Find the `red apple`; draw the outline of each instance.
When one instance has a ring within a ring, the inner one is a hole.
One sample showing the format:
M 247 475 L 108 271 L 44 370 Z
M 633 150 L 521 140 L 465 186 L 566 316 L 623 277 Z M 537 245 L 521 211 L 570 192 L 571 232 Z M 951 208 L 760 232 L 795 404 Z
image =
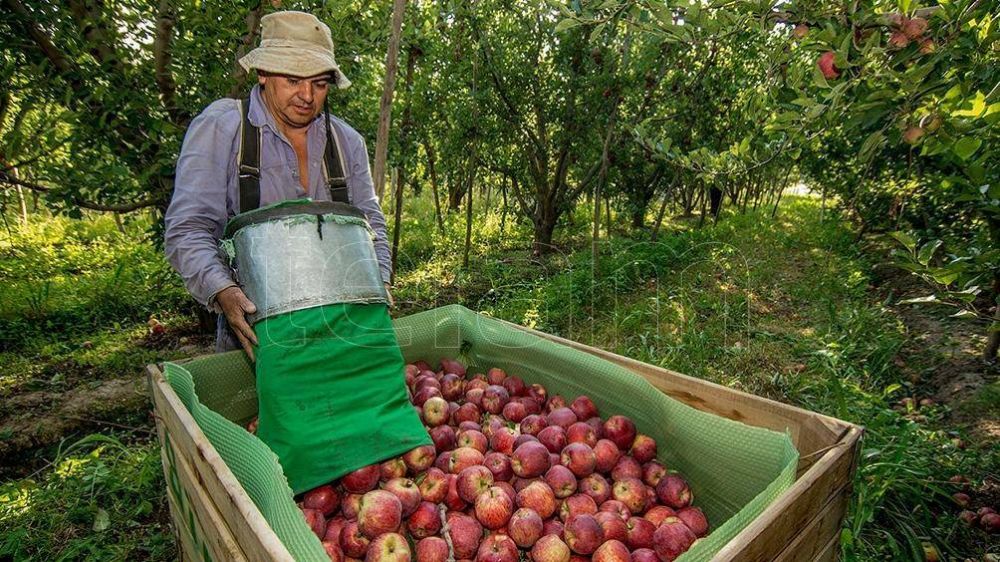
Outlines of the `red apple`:
M 648 548 L 652 548 L 654 543 L 654 534 L 657 527 L 650 521 L 642 517 L 631 517 L 626 521 L 627 535 L 626 543 L 630 549 Z
M 408 469 L 413 475 L 428 469 L 433 465 L 436 455 L 436 451 L 434 445 L 425 445 L 413 449 L 404 454 L 402 458 Z
M 459 496 L 468 503 L 474 503 L 477 497 L 493 485 L 494 480 L 492 472 L 486 467 L 481 465 L 475 465 L 463 469 L 458 475 L 456 484 Z
M 567 407 L 568 404 L 566 400 L 563 396 L 556 394 L 549 398 L 545 405 L 545 412 L 550 413 L 555 410 L 561 408 Z
M 682 477 L 673 474 L 668 474 L 662 478 L 656 488 L 657 497 L 661 503 L 677 510 L 689 506 L 693 498 L 689 487 Z
M 341 483 L 348 492 L 358 494 L 362 494 L 375 488 L 379 480 L 381 473 L 381 469 L 379 464 L 373 464 L 358 469 L 346 475 L 341 479 Z
M 608 500 L 611 495 L 611 487 L 605 478 L 598 474 L 594 473 L 589 475 L 582 479 L 579 483 L 580 490 L 594 499 L 595 503 L 599 505 Z
M 507 374 L 502 369 L 494 367 L 488 370 L 486 374 L 486 379 L 490 385 L 500 385 L 507 376 Z
M 325 551 L 331 562 L 344 562 L 344 554 L 338 543 L 324 540 L 321 543 Z
M 480 424 L 476 422 L 467 420 L 459 423 L 457 427 L 457 431 L 472 430 L 482 432 L 482 428 Z
M 425 501 L 420 503 L 416 509 L 409 517 L 407 521 L 407 529 L 411 535 L 417 539 L 425 538 L 437 534 L 441 528 L 441 520 L 437 505 Z
M 630 562 L 630 553 L 628 548 L 621 541 L 615 540 L 609 540 L 601 545 L 593 554 L 591 560 L 594 562 Z
M 429 388 L 433 388 L 439 391 L 441 390 L 441 385 L 434 374 L 422 374 L 415 380 L 413 388 L 414 395 Z
M 477 497 L 475 501 L 475 511 L 476 517 L 484 527 L 494 530 L 499 529 L 505 526 L 509 520 L 513 512 L 513 502 L 504 490 L 498 487 L 494 486 L 489 488 Z
M 338 545 L 339 548 L 342 530 L 347 524 L 347 520 L 343 517 L 337 517 L 332 518 L 328 521 L 322 540 L 332 542 Z
M 541 430 L 537 435 L 538 440 L 552 453 L 557 454 L 561 453 L 562 449 L 567 445 L 567 440 L 565 431 L 562 427 L 555 425 L 549 425 Z
M 477 552 L 476 562 L 518 562 L 519 558 L 519 552 L 517 546 L 509 536 L 502 534 L 494 534 L 487 537 L 481 544 Z
M 558 535 L 553 534 L 549 534 L 541 537 L 531 549 L 531 560 L 534 562 L 569 562 L 571 554 L 568 545 L 562 541 Z
M 599 439 L 593 447 L 595 455 L 595 470 L 602 474 L 608 474 L 615 466 L 618 462 L 621 456 L 621 452 L 617 446 L 611 441 L 607 439 Z
M 322 539 L 325 534 L 326 528 L 326 521 L 322 512 L 318 509 L 304 508 L 301 510 L 307 524 L 314 533 L 321 539 Z
M 562 521 L 557 518 L 551 518 L 544 521 L 543 530 L 543 536 L 550 535 L 555 535 L 561 537 L 564 527 Z
M 305 493 L 302 501 L 303 507 L 318 510 L 325 516 L 330 516 L 339 508 L 340 502 L 340 496 L 331 485 L 325 485 L 316 488 Z
M 490 448 L 505 455 L 511 455 L 514 450 L 514 444 L 518 436 L 514 430 L 506 426 L 502 426 L 493 432 L 489 440 Z
M 458 433 L 457 438 L 457 446 L 475 449 L 484 455 L 489 448 L 489 441 L 485 435 L 482 432 L 473 430 L 466 430 Z
M 388 532 L 378 536 L 371 543 L 365 557 L 365 562 L 410 562 L 412 557 L 408 542 L 402 535 L 394 532 Z
M 571 470 L 576 477 L 582 478 L 592 474 L 596 465 L 596 457 L 593 451 L 587 444 L 579 443 L 571 443 L 564 447 L 561 453 L 561 464 Z
M 656 460 L 652 460 L 642 465 L 642 479 L 644 483 L 651 487 L 655 488 L 661 479 L 666 475 L 667 471 L 663 464 Z
M 642 473 L 641 465 L 633 458 L 629 456 L 621 456 L 611 472 L 612 479 L 616 481 L 626 478 L 632 478 L 641 479 Z
M 448 425 L 441 425 L 430 430 L 429 434 L 434 444 L 435 450 L 439 453 L 452 450 L 457 446 L 457 439 L 454 429 Z M 400 463 L 403 467 L 405 475 L 405 464 L 400 459 Z
M 544 386 L 537 384 L 532 384 L 528 389 L 528 397 L 532 398 L 540 407 L 546 403 L 548 395 L 547 391 Z
M 438 455 L 435 461 L 433 466 L 446 473 L 450 471 L 450 462 L 452 451 L 445 451 Z
M 593 430 L 598 440 L 603 439 L 604 437 L 603 420 L 599 417 L 595 416 L 584 421 L 593 428 Z
M 677 517 L 698 537 L 703 537 L 708 534 L 709 525 L 706 517 L 700 508 L 690 506 L 680 509 L 677 513 Z
M 662 522 L 665 519 L 669 517 L 676 517 L 677 513 L 669 507 L 661 505 L 656 505 L 646 511 L 646 513 L 642 516 L 658 527 Z
M 592 400 L 586 395 L 580 395 L 571 403 L 570 407 L 578 419 L 582 421 L 594 417 L 598 416 L 598 411 L 596 406 Z
M 979 517 L 979 524 L 980 528 L 989 533 L 993 534 L 1000 533 L 1000 514 L 994 513 L 985 513 Z
M 538 514 L 542 519 L 547 519 L 556 511 L 557 507 L 556 497 L 549 485 L 541 481 L 534 481 L 517 493 L 516 498 L 516 505 L 521 508 L 526 508 L 531 510 Z
M 540 415 L 533 414 L 525 417 L 520 423 L 520 430 L 522 434 L 528 434 L 537 436 L 539 432 L 547 427 L 547 424 L 544 417 Z
M 654 550 L 647 548 L 643 548 L 632 551 L 631 556 L 631 562 L 661 562 Z
M 451 456 L 449 460 L 449 471 L 453 474 L 458 474 L 466 468 L 477 465 L 481 465 L 484 459 L 483 453 L 476 449 L 471 447 L 460 447 L 451 452 Z
M 449 534 L 451 538 L 456 559 L 470 559 L 474 557 L 482 539 L 483 528 L 477 520 L 467 515 L 458 512 L 448 514 L 447 519 L 448 526 L 450 530 Z
M 381 534 L 394 532 L 400 526 L 402 518 L 402 505 L 399 499 L 391 492 L 384 490 L 374 490 L 365 494 L 362 498 L 358 518 L 359 527 L 366 537 L 373 540 Z
M 422 495 L 420 489 L 414 481 L 408 478 L 394 478 L 385 484 L 383 489 L 395 495 L 400 502 L 402 510 L 402 517 L 407 517 L 414 511 L 422 500 Z
M 640 463 L 646 463 L 651 461 L 656 458 L 657 452 L 657 443 L 653 438 L 643 434 L 637 434 L 631 446 L 630 454 Z
M 494 481 L 498 481 L 509 482 L 513 477 L 513 470 L 512 470 L 509 457 L 499 452 L 494 451 L 487 453 L 484 457 L 483 465 L 493 474 Z
M 412 363 L 421 371 L 432 371 L 432 368 L 430 364 L 423 360 L 417 360 Z
M 446 474 L 438 468 L 432 467 L 425 472 L 417 476 L 416 481 L 418 487 L 420 491 L 422 500 L 434 503 L 439 503 L 443 500 L 447 492 L 447 481 Z
M 515 449 L 512 456 L 511 465 L 514 474 L 522 478 L 533 478 L 541 475 L 550 468 L 550 461 L 548 449 L 541 443 L 537 442 L 527 442 Z
M 614 499 L 622 502 L 628 508 L 631 513 L 636 514 L 641 513 L 644 509 L 647 503 L 646 487 L 638 478 L 627 477 L 616 481 L 612 487 L 612 494 Z
M 357 521 L 349 521 L 345 526 L 341 534 L 341 546 L 344 552 L 348 557 L 355 558 L 359 558 L 364 557 L 371 541 L 361 532 Z
M 510 398 L 508 391 L 504 387 L 497 385 L 491 385 L 485 389 L 482 399 L 482 406 L 485 411 L 494 414 L 500 414 Z
M 426 401 L 434 397 L 441 397 L 441 393 L 439 389 L 433 386 L 428 385 L 414 394 L 412 402 L 415 406 L 422 407 Z
M 449 407 L 448 402 L 442 397 L 436 396 L 427 399 L 422 406 L 422 418 L 427 426 L 436 427 L 447 423 L 449 416 Z
M 546 421 L 549 426 L 560 426 L 565 430 L 578 421 L 577 417 L 570 408 L 562 407 L 554 410 L 549 413 L 546 418 Z
M 661 561 L 671 562 L 689 549 L 691 545 L 697 538 L 685 524 L 679 518 L 666 518 L 654 532 L 654 549 Z
M 528 508 L 520 508 L 512 515 L 508 525 L 508 534 L 519 547 L 526 548 L 530 548 L 542 535 L 543 525 L 543 521 L 539 514 L 533 510 Z
M 464 396 L 466 403 L 472 404 L 481 409 L 482 407 L 482 399 L 484 391 L 484 388 L 467 386 Z
M 592 448 L 595 446 L 598 440 L 591 426 L 585 422 L 576 422 L 569 427 L 566 431 L 567 443 L 583 443 Z
M 835 53 L 831 51 L 826 51 L 817 60 L 817 64 L 822 74 L 828 80 L 836 79 L 840 73 L 839 69 L 835 66 Z
M 401 457 L 396 457 L 385 461 L 380 464 L 380 480 L 384 482 L 394 478 L 406 476 L 407 468 Z
M 575 494 L 565 499 L 564 499 L 560 507 L 559 514 L 560 518 L 565 522 L 572 517 L 578 515 L 593 515 L 597 513 L 597 505 L 590 496 L 583 494 Z
M 628 529 L 625 522 L 615 513 L 603 511 L 598 511 L 594 516 L 601 526 L 603 532 L 604 540 L 617 540 L 625 542 L 628 536 Z
M 631 512 L 625 504 L 617 500 L 612 499 L 604 502 L 600 505 L 600 511 L 607 511 L 616 514 L 624 521 L 632 516 Z
M 636 428 L 634 423 L 629 418 L 619 415 L 612 415 L 604 424 L 604 436 L 616 444 L 621 451 L 628 451 L 634 441 L 636 434 Z
M 538 438 L 533 435 L 527 434 L 521 434 L 517 436 L 514 442 L 513 447 L 515 449 L 521 445 L 527 442 L 532 441 L 538 442 Z
M 556 498 L 565 498 L 575 493 L 578 487 L 578 482 L 574 474 L 566 467 L 560 464 L 551 466 L 545 475 L 545 480 L 554 493 Z
M 516 376 L 513 375 L 506 378 L 502 381 L 502 385 L 508 392 L 510 397 L 523 396 L 527 393 L 527 388 L 523 380 Z
M 347 494 L 342 501 L 342 513 L 345 518 L 350 519 L 356 519 L 360 507 L 362 494 Z
M 506 421 L 501 416 L 492 414 L 486 414 L 486 420 L 484 424 L 483 431 L 484 435 L 489 438 L 498 430 L 503 427 L 506 427 Z
M 452 422 L 457 425 L 465 421 L 477 422 L 478 423 L 481 418 L 481 413 L 479 408 L 476 404 L 469 402 L 461 405 L 457 411 L 452 416 Z
M 520 423 L 528 414 L 528 408 L 523 402 L 517 401 L 511 401 L 504 405 L 502 412 L 502 416 L 512 423 Z
M 571 550 L 579 554 L 586 555 L 592 554 L 600 545 L 603 541 L 603 532 L 600 525 L 592 515 L 584 514 L 571 516 L 565 523 L 563 534 L 567 544 Z
M 441 562 L 447 560 L 449 555 L 449 548 L 447 542 L 442 538 L 434 536 L 421 539 L 416 545 L 415 550 L 415 562 Z
M 465 380 L 457 375 L 453 374 L 446 374 L 441 380 L 441 390 L 443 398 L 449 401 L 458 401 L 465 395 Z
M 458 493 L 457 484 L 458 476 L 449 474 L 447 475 L 448 481 L 448 488 L 443 503 L 451 510 L 461 510 L 465 508 L 467 504 Z
M 460 377 L 465 377 L 467 373 L 467 370 L 464 364 L 456 360 L 445 358 L 441 358 L 441 364 L 442 370 L 446 373 L 456 374 Z

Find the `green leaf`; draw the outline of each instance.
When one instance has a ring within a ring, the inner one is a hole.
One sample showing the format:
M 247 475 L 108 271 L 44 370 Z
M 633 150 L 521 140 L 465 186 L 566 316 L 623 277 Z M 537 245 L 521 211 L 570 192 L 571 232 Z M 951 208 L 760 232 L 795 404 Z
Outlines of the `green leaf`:
M 96 532 L 100 532 L 106 530 L 110 525 L 110 518 L 108 512 L 102 508 L 98 508 L 93 525 L 93 530 Z
M 958 140 L 953 147 L 953 152 L 962 160 L 968 160 L 980 147 L 982 143 L 982 140 L 977 138 L 967 136 Z
M 589 39 L 592 42 L 597 40 L 606 27 L 606 23 L 602 23 L 594 27 L 590 34 Z
M 923 245 L 918 252 L 917 261 L 922 265 L 927 266 L 934 254 L 943 243 L 941 240 L 937 239 L 928 242 Z
M 555 27 L 555 32 L 559 33 L 581 25 L 581 21 L 572 18 L 568 18 L 560 21 Z
M 898 0 L 898 6 L 901 13 L 905 14 L 909 12 L 911 3 L 911 0 Z
M 893 238 L 903 245 L 909 252 L 913 253 L 915 250 L 917 244 L 917 240 L 912 236 L 906 233 L 900 231 L 889 233 Z

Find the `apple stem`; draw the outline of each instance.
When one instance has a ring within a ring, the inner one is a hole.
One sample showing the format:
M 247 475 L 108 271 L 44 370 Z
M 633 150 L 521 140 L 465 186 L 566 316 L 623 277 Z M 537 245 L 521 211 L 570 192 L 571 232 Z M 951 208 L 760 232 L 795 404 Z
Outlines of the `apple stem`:
M 447 562 L 455 562 L 454 549 L 450 533 L 450 528 L 447 521 L 446 513 L 446 509 L 444 505 L 439 505 L 439 513 L 442 526 L 442 533 L 447 544 L 449 552 Z

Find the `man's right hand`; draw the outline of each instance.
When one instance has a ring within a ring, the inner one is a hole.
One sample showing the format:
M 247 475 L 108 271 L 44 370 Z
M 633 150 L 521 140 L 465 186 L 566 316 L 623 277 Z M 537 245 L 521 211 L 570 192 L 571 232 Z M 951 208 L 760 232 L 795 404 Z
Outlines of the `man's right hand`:
M 251 360 L 254 361 L 253 345 L 258 343 L 256 336 L 252 328 L 246 320 L 246 314 L 252 314 L 256 312 L 256 307 L 238 286 L 231 286 L 219 292 L 216 296 L 216 301 L 224 313 L 231 328 Z

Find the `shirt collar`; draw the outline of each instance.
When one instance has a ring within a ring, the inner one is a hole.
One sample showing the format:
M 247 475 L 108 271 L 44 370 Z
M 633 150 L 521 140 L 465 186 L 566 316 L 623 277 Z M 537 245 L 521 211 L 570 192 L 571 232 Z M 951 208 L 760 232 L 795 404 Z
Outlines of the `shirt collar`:
M 280 136 L 280 131 L 277 127 L 274 117 L 267 109 L 262 98 L 261 90 L 259 83 L 252 88 L 249 98 L 249 104 L 248 117 L 251 124 L 256 127 L 269 127 L 273 133 Z M 313 120 L 314 123 L 322 118 L 323 112 Z M 313 125 L 310 124 L 310 131 Z

